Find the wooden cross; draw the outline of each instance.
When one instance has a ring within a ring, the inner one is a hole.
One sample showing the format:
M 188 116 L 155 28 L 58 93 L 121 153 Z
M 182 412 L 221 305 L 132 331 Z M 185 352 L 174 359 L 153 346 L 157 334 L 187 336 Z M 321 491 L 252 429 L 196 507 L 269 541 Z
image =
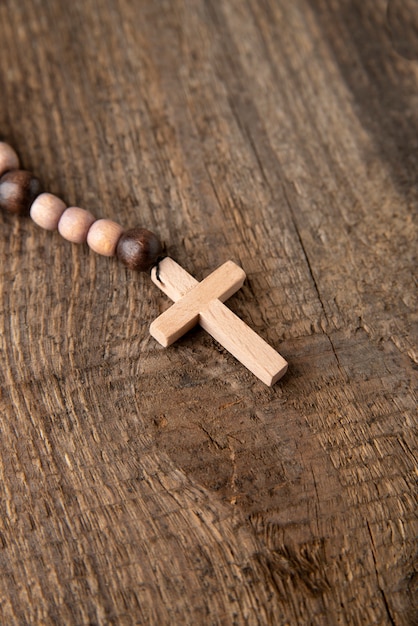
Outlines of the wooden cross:
M 158 268 L 154 267 L 151 274 L 152 280 L 175 304 L 154 320 L 150 327 L 150 333 L 159 343 L 166 347 L 173 343 L 198 323 L 244 365 L 267 385 L 271 386 L 286 373 L 288 364 L 279 353 L 270 346 L 222 303 L 242 287 L 246 274 L 238 265 L 230 261 L 226 262 L 200 283 L 195 279 L 171 258 L 166 257 L 159 263 Z

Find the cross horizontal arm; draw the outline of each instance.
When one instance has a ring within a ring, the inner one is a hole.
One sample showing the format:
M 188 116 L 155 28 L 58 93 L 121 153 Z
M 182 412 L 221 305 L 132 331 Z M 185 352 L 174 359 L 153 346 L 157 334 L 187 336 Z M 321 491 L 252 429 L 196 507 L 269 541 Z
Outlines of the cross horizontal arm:
M 167 347 L 176 341 L 198 323 L 201 312 L 206 309 L 211 301 L 218 299 L 222 302 L 227 299 L 242 287 L 245 279 L 245 272 L 237 265 L 231 261 L 225 263 L 199 283 L 193 279 L 193 284 L 185 278 L 184 274 L 190 275 L 171 259 L 167 258 L 160 262 L 159 277 L 160 281 L 155 283 L 173 299 L 177 303 L 162 314 L 151 324 L 150 332 L 161 344 Z M 185 281 L 191 288 L 181 289 L 181 298 L 179 292 L 174 286 L 178 283 L 184 287 Z

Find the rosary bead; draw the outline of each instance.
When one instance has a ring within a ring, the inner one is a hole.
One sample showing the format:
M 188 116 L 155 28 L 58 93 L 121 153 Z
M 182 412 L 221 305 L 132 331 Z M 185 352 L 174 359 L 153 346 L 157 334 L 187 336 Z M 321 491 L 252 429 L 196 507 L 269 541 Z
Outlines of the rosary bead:
M 162 246 L 156 235 L 147 229 L 139 228 L 134 228 L 124 232 L 119 240 L 116 253 L 118 258 L 130 269 L 147 272 L 156 263 L 162 252 Z
M 6 172 L 11 170 L 18 169 L 20 165 L 18 156 L 12 147 L 8 144 L 4 142 L 0 142 L 0 177 Z
M 90 248 L 97 253 L 106 256 L 114 256 L 119 239 L 123 232 L 123 229 L 120 225 L 113 221 L 108 219 L 99 219 L 93 223 L 88 232 L 87 237 L 87 242 Z
M 14 214 L 23 215 L 27 215 L 34 200 L 41 192 L 41 186 L 39 180 L 33 176 L 30 172 L 23 170 L 16 169 L 6 172 L 0 179 L 0 208 Z
M 63 213 L 58 223 L 58 230 L 64 239 L 74 243 L 86 243 L 88 231 L 95 220 L 95 217 L 87 210 L 77 207 L 68 207 Z
M 66 208 L 66 204 L 58 197 L 50 193 L 43 193 L 37 197 L 30 209 L 30 215 L 33 221 L 42 228 L 53 231 L 57 229 L 59 221 Z

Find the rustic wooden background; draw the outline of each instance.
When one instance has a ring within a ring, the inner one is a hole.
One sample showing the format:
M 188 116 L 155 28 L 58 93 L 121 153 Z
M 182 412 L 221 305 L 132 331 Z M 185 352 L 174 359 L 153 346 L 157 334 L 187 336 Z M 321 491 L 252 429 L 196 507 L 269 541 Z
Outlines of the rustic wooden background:
M 18 150 L 24 166 L 37 174 L 48 191 L 127 226 L 143 225 L 161 234 L 171 255 L 199 279 L 229 258 L 241 263 L 249 276 L 243 291 L 230 300 L 230 306 L 290 361 L 289 373 L 272 390 L 264 386 L 199 329 L 167 351 L 148 336 L 149 322 L 169 304 L 145 275 L 132 274 L 114 260 L 97 256 L 35 226 L 30 220 L 1 215 L 0 384 L 0 623 L 6 625 L 368 625 L 410 626 L 418 623 L 415 402 L 417 293 L 414 285 L 417 239 L 414 227 L 418 201 L 418 13 L 416 0 L 412 0 L 371 0 L 1 0 L 0 5 L 0 135 Z

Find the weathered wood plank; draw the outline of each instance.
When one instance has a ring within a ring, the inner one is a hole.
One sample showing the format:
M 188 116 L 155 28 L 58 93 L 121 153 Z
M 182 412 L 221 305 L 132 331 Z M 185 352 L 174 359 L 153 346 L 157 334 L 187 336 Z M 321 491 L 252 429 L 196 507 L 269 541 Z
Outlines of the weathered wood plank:
M 101 258 L 23 220 L 0 215 L 0 622 L 7 624 L 344 624 L 409 626 L 416 621 L 416 321 L 417 95 L 418 79 L 411 3 L 392 3 L 392 23 L 386 21 L 387 2 L 319 0 L 138 1 L 108 0 L 39 3 L 7 0 L 0 4 L 0 135 L 17 149 L 25 166 L 37 174 L 47 189 L 99 216 L 157 231 L 167 243 L 167 252 L 200 279 L 224 261 L 235 258 L 249 276 L 242 292 L 230 299 L 231 308 L 290 361 L 287 377 L 272 389 L 265 388 L 201 331 L 194 331 L 167 351 L 150 339 L 147 327 L 167 304 L 147 277 L 132 275 L 112 259 Z M 402 24 L 408 25 L 401 45 Z

